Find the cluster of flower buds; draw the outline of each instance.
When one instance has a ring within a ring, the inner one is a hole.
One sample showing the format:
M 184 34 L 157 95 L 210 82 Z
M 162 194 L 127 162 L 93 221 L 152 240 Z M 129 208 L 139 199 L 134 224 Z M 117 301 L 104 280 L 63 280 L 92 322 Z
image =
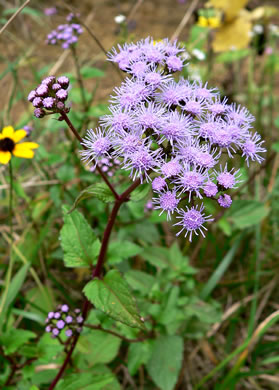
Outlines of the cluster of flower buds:
M 50 114 L 60 112 L 62 111 L 69 112 L 69 108 L 65 108 L 65 103 L 68 97 L 68 93 L 67 91 L 69 84 L 69 80 L 66 76 L 62 76 L 57 79 L 53 76 L 48 76 L 50 77 L 45 78 L 41 83 L 36 89 L 31 91 L 28 96 L 28 100 L 32 103 L 35 109 L 34 112 L 35 117 L 39 118 L 43 118 L 48 112 Z
M 68 305 L 64 304 L 58 306 L 56 312 L 49 312 L 45 322 L 47 323 L 45 330 L 46 332 L 51 333 L 54 338 L 60 335 L 64 328 L 66 337 L 70 337 L 76 332 L 80 333 L 82 330 L 82 325 L 84 320 L 81 314 L 80 309 L 74 309 L 72 312 L 69 308 Z
M 233 167 L 233 155 L 238 154 L 244 157 L 248 166 L 250 161 L 262 162 L 263 158 L 260 154 L 265 151 L 260 135 L 250 131 L 254 119 L 247 109 L 233 104 L 228 104 L 226 98 L 222 99 L 218 90 L 198 81 L 192 82 L 183 78 L 175 80 L 172 74 L 177 71 L 181 71 L 185 63 L 184 49 L 166 39 L 158 42 L 148 38 L 139 42 L 118 46 L 118 50 L 114 49 L 108 55 L 108 59 L 116 63 L 128 76 L 119 88 L 115 88 L 109 108 L 111 114 L 101 118 L 101 125 L 97 130 L 89 130 L 82 144 L 87 147 L 82 153 L 83 160 L 98 163 L 103 157 L 121 159 L 121 168 L 130 171 L 131 178 L 152 182 L 154 208 L 166 213 L 169 220 L 174 212 L 179 220 L 176 224 L 179 228 L 177 235 L 183 232 L 191 241 L 192 235 L 200 232 L 204 237 L 205 222 L 214 220 L 205 214 L 202 198 L 206 197 L 216 200 L 221 207 L 230 207 L 232 200 L 227 191 L 235 188 L 240 181 L 240 171 Z
M 107 176 L 112 177 L 118 168 L 121 163 L 122 162 L 118 159 L 114 159 L 107 157 L 105 157 L 103 158 L 97 162 L 98 167 L 102 170 L 101 171 L 107 174 Z M 96 165 L 93 165 L 90 169 L 91 172 L 95 172 L 95 170 L 97 175 L 98 173 L 98 171 L 96 171 Z
M 50 32 L 47 36 L 47 44 L 53 45 L 60 44 L 64 50 L 69 48 L 78 42 L 78 38 L 80 34 L 82 34 L 83 30 L 80 24 L 76 23 L 75 22 L 76 15 L 72 14 L 69 14 L 67 18 L 68 23 L 66 24 L 59 25 L 56 29 Z

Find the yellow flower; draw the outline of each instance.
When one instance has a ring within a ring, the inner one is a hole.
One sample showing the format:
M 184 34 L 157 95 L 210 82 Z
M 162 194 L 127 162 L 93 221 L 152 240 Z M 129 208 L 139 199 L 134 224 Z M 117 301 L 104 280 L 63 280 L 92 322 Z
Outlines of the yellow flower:
M 216 17 L 209 17 L 208 19 L 208 23 L 209 27 L 213 28 L 217 28 L 221 26 L 221 22 L 220 18 L 215 16 Z
M 197 23 L 198 26 L 203 27 L 208 27 L 208 20 L 207 18 L 203 16 L 199 16 Z
M 0 133 L 0 164 L 7 164 L 10 160 L 12 155 L 23 158 L 33 158 L 35 152 L 31 149 L 35 149 L 40 146 L 36 143 L 32 142 L 28 142 L 18 143 L 20 141 L 27 135 L 26 131 L 22 129 L 15 131 L 12 126 L 7 126 L 2 129 L 2 133 Z

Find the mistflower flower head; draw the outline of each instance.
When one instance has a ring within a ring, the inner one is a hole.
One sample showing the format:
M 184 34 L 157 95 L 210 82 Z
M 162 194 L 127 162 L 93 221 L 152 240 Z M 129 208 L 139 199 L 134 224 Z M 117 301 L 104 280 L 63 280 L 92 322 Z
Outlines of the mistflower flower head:
M 223 189 L 227 189 L 236 188 L 236 185 L 241 181 L 237 179 L 242 175 L 240 174 L 239 173 L 239 169 L 235 171 L 233 167 L 229 172 L 227 169 L 227 163 L 223 171 L 222 166 L 220 166 L 220 171 L 215 171 L 217 183 Z
M 171 76 L 169 75 L 164 74 L 163 70 L 157 69 L 153 67 L 151 67 L 145 74 L 143 78 L 145 83 L 152 87 L 156 88 L 170 80 Z
M 46 78 L 42 80 L 41 84 L 46 84 L 44 85 L 50 86 L 54 83 L 55 83 L 56 78 L 54 77 L 56 76 L 50 76 L 46 77 Z
M 204 233 L 207 229 L 204 225 L 205 222 L 212 222 L 214 219 L 210 216 L 205 216 L 204 210 L 204 206 L 202 204 L 199 210 L 198 205 L 190 208 L 186 207 L 186 211 L 180 208 L 178 211 L 179 216 L 177 218 L 181 220 L 173 226 L 182 226 L 181 230 L 176 234 L 178 236 L 181 232 L 185 231 L 185 239 L 189 234 L 189 241 L 192 242 L 192 237 L 193 231 L 197 236 L 199 231 L 203 237 L 205 237 Z
M 239 125 L 245 125 L 243 124 L 249 125 L 256 120 L 255 119 L 254 117 L 246 108 L 239 105 L 234 104 L 234 103 L 229 106 L 228 106 L 226 115 L 236 124 Z
M 62 312 L 66 312 L 65 313 L 69 311 L 69 306 L 65 304 L 61 306 L 61 307 Z
M 160 88 L 159 92 L 155 93 L 155 100 L 160 103 L 165 105 L 168 110 L 170 107 L 177 106 L 179 103 L 180 97 L 178 85 L 173 79 L 171 79 L 166 83 L 164 84 L 159 87 Z
M 102 124 L 102 126 L 111 128 L 111 131 L 115 132 L 113 131 L 119 132 L 122 130 L 129 130 L 135 125 L 136 121 L 132 113 L 127 109 L 123 109 L 119 106 L 110 106 L 109 109 L 111 111 L 111 115 L 105 115 L 100 118 L 100 120 Z
M 181 71 L 183 67 L 183 60 L 181 58 L 174 55 L 170 55 L 166 60 L 166 64 L 169 70 L 170 71 L 172 72 Z
M 57 83 L 60 84 L 63 89 L 67 89 L 69 85 L 69 78 L 65 76 L 61 76 L 57 79 Z
M 33 101 L 36 96 L 36 92 L 37 91 L 33 90 L 28 94 L 28 101 L 33 102 Z
M 146 146 L 142 146 L 137 149 L 134 153 L 128 156 L 128 160 L 124 167 L 126 170 L 130 170 L 130 175 L 133 179 L 140 178 L 141 182 L 145 181 L 150 181 L 149 172 L 153 171 L 157 172 L 159 164 L 159 156 L 160 150 L 152 151 Z
M 209 100 L 209 101 L 213 98 L 218 96 L 219 94 L 218 90 L 215 88 L 207 88 L 207 83 L 203 86 L 201 82 L 196 82 L 195 85 L 195 95 L 198 99 L 202 99 Z
M 58 83 L 54 83 L 51 88 L 54 92 L 56 92 L 60 90 L 62 88 L 60 84 Z
M 72 329 L 67 329 L 65 332 L 65 333 L 67 337 L 71 337 L 73 334 L 73 333 Z
M 60 332 L 59 329 L 55 328 L 53 328 L 52 331 L 53 337 L 57 337 L 58 336 Z
M 173 147 L 175 141 L 184 140 L 186 136 L 190 135 L 189 129 L 190 127 L 191 121 L 189 117 L 179 113 L 177 111 L 173 111 L 163 117 L 162 118 L 161 125 L 159 131 L 156 133 L 162 136 L 160 143 L 167 139 Z
M 144 129 L 149 129 L 158 130 L 161 125 L 162 127 L 162 123 L 164 119 L 164 113 L 165 111 L 163 107 L 154 103 L 155 102 L 149 102 L 145 104 L 141 103 L 137 110 L 135 112 L 135 119 L 137 123 L 138 124 Z
M 161 167 L 161 171 L 163 175 L 167 178 L 175 176 L 177 176 L 180 172 L 182 168 L 181 164 L 179 163 L 179 159 L 177 158 L 175 158 L 171 160 L 162 164 Z
M 145 205 L 144 208 L 144 212 L 147 213 L 153 210 L 154 208 L 152 200 L 148 200 Z
M 207 181 L 203 188 L 204 193 L 206 197 L 215 197 L 218 192 L 218 188 L 216 184 L 210 180 L 208 181 Z
M 36 108 L 34 111 L 34 116 L 37 118 L 42 118 L 44 117 L 46 113 L 43 109 L 39 108 Z
M 165 180 L 160 176 L 156 177 L 152 182 L 152 187 L 153 191 L 158 192 L 156 191 L 161 191 L 167 184 Z
M 202 115 L 204 111 L 205 106 L 203 101 L 201 100 L 188 100 L 182 108 L 183 110 L 194 117 L 198 117 Z
M 43 102 L 42 98 L 38 97 L 35 97 L 33 100 L 32 105 L 33 103 L 33 106 L 37 108 L 42 107 L 43 103 Z
M 73 321 L 73 317 L 69 315 L 65 318 L 65 322 L 68 324 L 72 323 Z
M 220 153 L 216 148 L 210 151 L 209 150 L 211 149 L 207 148 L 207 150 L 198 151 L 195 156 L 194 159 L 196 165 L 204 168 L 207 169 L 213 168 L 218 162 L 220 157 Z
M 31 142 L 24 142 L 20 143 L 21 140 L 27 136 L 27 132 L 24 129 L 16 130 L 16 132 L 12 126 L 5 126 L 0 134 L 0 164 L 7 164 L 11 159 L 12 155 L 18 157 L 23 158 L 27 158 L 29 159 L 34 157 L 34 153 L 33 149 L 40 147 L 37 143 Z
M 47 109 L 51 109 L 54 108 L 55 104 L 55 99 L 51 97 L 46 97 L 48 98 L 44 98 L 42 102 L 43 107 Z M 34 98 L 33 105 L 35 100 Z
M 129 65 L 129 68 L 128 73 L 129 73 L 135 77 L 137 78 L 141 78 L 144 77 L 149 67 L 147 63 L 144 61 L 137 61 Z
M 65 325 L 65 322 L 63 320 L 59 320 L 59 322 L 58 320 L 56 325 L 58 329 L 63 329 Z
M 227 102 L 227 98 L 223 99 L 223 101 L 222 102 L 220 98 L 216 98 L 214 102 L 210 102 L 208 105 L 208 110 L 214 115 L 221 115 L 226 113 L 228 109 L 228 107 L 226 103 Z
M 54 318 L 57 319 L 59 319 L 61 317 L 61 313 L 59 312 L 55 312 L 54 314 Z
M 48 94 L 49 90 L 47 85 L 46 84 L 42 84 L 38 86 L 36 90 L 36 96 L 42 97 L 46 97 Z
M 185 165 L 182 171 L 178 176 L 175 182 L 180 193 L 189 193 L 189 201 L 191 200 L 191 196 L 193 192 L 197 197 L 202 198 L 202 196 L 200 192 L 202 190 L 206 180 L 206 172 L 201 169 L 196 167 L 197 166 L 192 166 L 189 164 L 185 164 Z
M 257 133 L 255 133 L 249 137 L 241 146 L 242 152 L 242 156 L 245 156 L 245 161 L 246 159 L 247 166 L 249 166 L 249 160 L 254 161 L 258 161 L 256 162 L 260 163 L 265 159 L 258 153 L 262 153 L 266 152 L 266 149 L 261 146 L 264 142 L 264 140 L 261 140 L 261 136 Z
M 224 208 L 228 208 L 230 207 L 232 203 L 232 199 L 231 199 L 230 195 L 226 194 L 222 195 L 220 195 L 218 199 L 218 202 L 220 206 Z
M 147 138 L 143 139 L 142 136 L 142 128 L 135 127 L 129 132 L 123 131 L 118 133 L 120 134 L 114 137 L 112 142 L 114 149 L 113 156 L 117 158 L 123 158 L 125 162 L 129 156 L 134 153 L 141 149 L 146 143 L 148 141 Z
M 82 145 L 88 149 L 81 151 L 82 159 L 86 161 L 90 161 L 91 162 L 95 160 L 95 165 L 98 159 L 107 155 L 109 155 L 109 151 L 111 147 L 111 143 L 110 139 L 104 132 L 100 127 L 94 131 L 92 129 L 88 130 L 86 135 L 83 140 Z
M 119 104 L 121 108 L 128 109 L 132 109 L 138 104 L 145 101 L 149 98 L 150 92 L 144 82 L 140 80 L 133 80 L 127 79 L 126 83 L 122 83 L 122 86 L 114 89 L 116 95 L 112 96 L 111 102 Z
M 167 214 L 167 220 L 169 220 L 174 212 L 177 211 L 177 207 L 179 203 L 180 199 L 178 198 L 177 197 L 176 191 L 175 189 L 171 190 L 173 191 L 167 190 L 158 194 L 158 197 L 154 198 L 153 197 L 153 202 L 155 205 L 154 209 L 161 209 L 160 215 L 164 212 L 168 213 Z
M 67 100 L 68 96 L 68 94 L 66 90 L 62 89 L 58 90 L 56 93 L 56 97 L 63 102 Z

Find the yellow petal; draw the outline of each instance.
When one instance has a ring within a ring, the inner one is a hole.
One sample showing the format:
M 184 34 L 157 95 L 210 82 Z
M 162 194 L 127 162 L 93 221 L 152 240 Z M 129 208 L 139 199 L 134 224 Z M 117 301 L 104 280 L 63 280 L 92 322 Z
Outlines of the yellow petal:
M 6 164 L 10 161 L 11 157 L 11 153 L 7 151 L 7 152 L 0 151 L 0 163 L 2 164 Z
M 238 17 L 232 22 L 223 24 L 216 32 L 213 42 L 213 49 L 215 52 L 219 52 L 231 50 L 236 49 L 242 49 L 247 47 L 249 43 L 251 38 L 249 34 L 251 28 L 251 24 L 246 18 L 242 17 Z
M 248 0 L 232 0 L 234 1 L 228 0 L 211 0 L 210 3 L 213 7 L 222 10 L 225 14 L 225 18 L 227 21 L 231 21 L 237 16 L 240 11 L 240 10 L 244 8 L 248 2 Z
M 34 151 L 28 148 L 20 148 L 19 146 L 23 145 L 22 144 L 17 144 L 15 147 L 14 151 L 13 149 L 13 155 L 17 157 L 26 158 L 33 158 L 34 156 Z
M 20 129 L 20 130 L 15 131 L 11 138 L 12 138 L 15 143 L 16 143 L 23 139 L 27 134 L 27 133 L 24 129 Z
M 2 135 L 5 137 L 9 137 L 11 138 L 14 132 L 14 130 L 12 126 L 7 126 L 3 128 L 2 131 Z
M 16 147 L 18 149 L 35 149 L 39 147 L 39 144 L 32 142 L 22 142 L 24 143 L 17 144 Z

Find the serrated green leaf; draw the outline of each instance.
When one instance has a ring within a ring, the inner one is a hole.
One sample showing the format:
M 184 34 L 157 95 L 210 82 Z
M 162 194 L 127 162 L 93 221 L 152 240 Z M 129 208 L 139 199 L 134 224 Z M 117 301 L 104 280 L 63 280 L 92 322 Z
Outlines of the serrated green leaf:
M 129 241 L 114 241 L 110 243 L 108 253 L 108 262 L 111 264 L 116 264 L 124 260 L 137 255 L 142 252 L 143 249 L 139 246 Z
M 259 224 L 269 213 L 269 208 L 262 202 L 254 200 L 235 200 L 227 214 L 230 220 L 238 229 L 242 229 L 250 227 Z
M 30 331 L 29 331 L 22 329 L 16 329 L 12 328 L 7 332 L 1 335 L 0 338 L 0 344 L 3 346 L 5 354 L 9 355 L 10 354 L 14 353 L 17 349 L 23 345 L 31 339 L 36 337 L 36 334 Z
M 69 212 L 70 214 L 76 208 L 81 201 L 85 199 L 94 197 L 104 202 L 105 203 L 109 203 L 114 201 L 114 197 L 112 193 L 108 187 L 105 183 L 97 183 L 91 185 L 82 191 L 78 196 L 75 201 L 73 206 Z
M 177 381 L 181 367 L 182 363 L 183 353 L 183 338 L 178 336 L 162 336 L 156 339 L 154 343 L 151 357 L 147 364 L 147 370 L 152 379 L 158 387 L 162 390 L 173 390 Z
M 128 284 L 117 270 L 110 270 L 102 280 L 96 279 L 87 283 L 83 290 L 84 293 L 90 302 L 97 308 L 116 320 L 132 327 L 144 329 L 144 325 L 140 318 L 134 297 L 132 295 Z
M 100 246 L 99 240 L 97 239 L 95 234 L 82 214 L 75 210 L 69 215 L 69 206 L 63 206 L 64 220 L 64 224 L 60 233 L 61 243 L 64 253 L 64 262 L 67 267 L 81 267 L 88 266 L 93 263 L 99 252 Z
M 121 343 L 121 339 L 108 333 L 102 331 L 96 330 L 90 330 L 89 334 L 80 338 L 79 343 L 85 345 L 85 349 L 83 353 L 84 358 L 87 360 L 90 365 L 94 365 L 98 363 L 108 363 L 112 361 L 116 356 L 118 352 Z
M 149 293 L 152 287 L 155 282 L 155 278 L 149 274 L 145 272 L 137 270 L 128 270 L 125 274 L 125 278 L 129 284 L 133 289 L 141 292 L 141 294 L 145 295 Z
M 90 78 L 103 77 L 105 76 L 105 73 L 101 70 L 97 68 L 93 67 L 85 66 L 81 68 L 81 73 L 82 77 L 86 79 Z
M 98 365 L 90 369 L 90 372 L 84 372 L 71 374 L 67 376 L 64 380 L 59 381 L 57 388 L 57 390 L 120 390 L 119 384 L 115 376 L 106 366 L 102 365 Z
M 128 356 L 128 369 L 131 375 L 135 375 L 140 366 L 147 363 L 151 356 L 152 351 L 150 342 L 142 342 L 138 343 L 132 343 L 129 345 Z

